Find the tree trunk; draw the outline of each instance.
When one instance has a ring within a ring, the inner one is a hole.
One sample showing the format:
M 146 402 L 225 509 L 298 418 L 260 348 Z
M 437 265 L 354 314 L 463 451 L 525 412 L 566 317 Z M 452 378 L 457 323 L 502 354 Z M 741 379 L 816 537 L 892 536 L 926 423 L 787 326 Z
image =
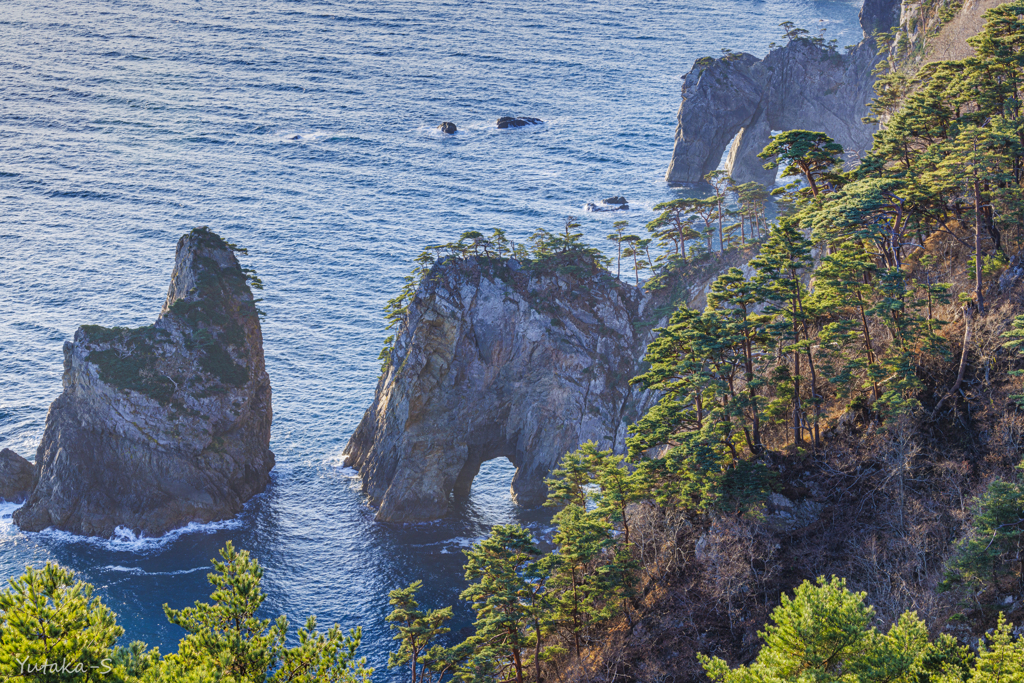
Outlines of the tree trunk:
M 794 449 L 798 448 L 802 440 L 800 426 L 800 358 L 798 349 L 793 349 L 793 361 L 794 373 L 793 377 L 794 385 Z M 797 308 L 794 304 L 793 313 L 794 345 L 798 344 L 800 340 L 797 318 Z
M 980 185 L 978 179 L 975 177 L 974 185 L 976 221 L 975 230 L 975 259 L 976 281 L 976 297 L 979 313 L 984 316 L 984 309 L 982 289 L 982 277 L 983 259 L 981 250 L 982 213 L 981 208 Z

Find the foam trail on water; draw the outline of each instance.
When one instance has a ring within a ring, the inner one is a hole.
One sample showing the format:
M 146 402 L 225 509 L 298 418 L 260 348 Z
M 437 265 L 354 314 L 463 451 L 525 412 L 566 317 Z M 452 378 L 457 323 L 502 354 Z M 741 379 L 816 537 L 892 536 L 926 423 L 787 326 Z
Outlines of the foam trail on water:
M 242 523 L 237 517 L 229 520 L 199 524 L 192 522 L 185 526 L 170 531 L 159 537 L 136 536 L 131 530 L 121 526 L 115 528 L 114 536 L 109 539 L 80 536 L 72 533 L 51 528 L 38 532 L 40 536 L 54 539 L 64 543 L 84 543 L 112 551 L 127 552 L 147 552 L 162 549 L 182 536 L 194 533 L 205 533 L 209 534 L 226 529 L 236 529 L 242 527 Z
M 211 571 L 211 567 L 198 567 L 190 569 L 171 571 L 158 571 L 150 572 L 138 567 L 128 567 L 120 565 L 108 565 L 100 568 L 100 569 L 112 572 L 125 573 L 133 575 L 147 575 L 154 576 L 158 575 L 165 576 L 175 576 L 205 571 Z

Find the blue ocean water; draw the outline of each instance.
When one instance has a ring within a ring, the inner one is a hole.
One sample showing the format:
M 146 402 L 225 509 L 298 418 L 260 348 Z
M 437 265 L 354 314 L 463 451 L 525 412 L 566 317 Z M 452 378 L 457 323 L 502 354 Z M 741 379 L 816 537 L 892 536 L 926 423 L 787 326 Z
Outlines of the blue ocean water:
M 599 243 L 620 214 L 581 214 L 583 204 L 616 194 L 629 198 L 631 224 L 640 231 L 655 204 L 677 194 L 662 179 L 671 153 L 681 74 L 699 57 L 727 48 L 763 55 L 786 19 L 847 45 L 860 40 L 856 0 L 653 0 L 635 5 L 600 0 L 440 1 L 122 1 L 3 0 L 0 4 L 0 303 L 0 445 L 33 457 L 49 406 L 61 389 L 62 345 L 80 324 L 139 325 L 153 321 L 164 299 L 179 235 L 202 224 L 251 250 L 247 261 L 265 281 L 264 349 L 274 392 L 273 483 L 238 519 L 157 539 L 84 540 L 59 533 L 23 534 L 10 525 L 11 505 L 0 506 L 0 578 L 51 558 L 72 567 L 97 587 L 131 638 L 172 650 L 182 633 L 165 622 L 162 603 L 177 607 L 208 597 L 207 566 L 226 540 L 251 550 L 266 568 L 267 614 L 286 613 L 294 623 L 315 612 L 323 625 L 364 626 L 364 651 L 385 681 L 387 591 L 423 578 L 428 606 L 454 604 L 463 585 L 461 551 L 494 524 L 521 521 L 541 531 L 547 515 L 513 509 L 507 492 L 513 471 L 506 461 L 486 463 L 470 498 L 446 521 L 405 528 L 374 524 L 353 471 L 341 467 L 339 454 L 373 395 L 384 332 L 381 310 L 422 247 L 473 229 L 503 228 L 518 242 L 538 227 L 557 228 L 567 214 L 579 215 L 589 239 Z M 493 123 L 501 115 L 539 116 L 544 125 L 499 132 Z M 457 123 L 460 133 L 447 138 L 434 129 L 443 119 Z M 453 639 L 469 621 L 462 607 Z

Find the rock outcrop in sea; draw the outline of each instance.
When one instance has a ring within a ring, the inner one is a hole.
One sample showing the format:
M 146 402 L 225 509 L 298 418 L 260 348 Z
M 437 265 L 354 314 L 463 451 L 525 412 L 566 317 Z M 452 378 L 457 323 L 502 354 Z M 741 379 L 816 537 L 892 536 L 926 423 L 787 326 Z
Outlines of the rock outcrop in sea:
M 358 468 L 371 503 L 378 506 L 378 521 L 411 522 L 438 519 L 447 513 L 451 494 L 466 495 L 483 461 L 505 457 L 517 468 L 512 484 L 513 501 L 526 508 L 541 504 L 548 495 L 544 481 L 561 457 L 588 440 L 624 453 L 627 426 L 646 410 L 650 396 L 628 383 L 638 372 L 654 327 L 664 323 L 678 299 L 702 306 L 709 282 L 727 266 L 745 264 L 751 253 L 737 250 L 672 275 L 654 294 L 621 282 L 591 262 L 538 266 L 505 259 L 473 258 L 439 263 L 424 277 L 391 349 L 390 361 L 379 380 L 375 397 L 345 449 L 346 464 Z
M 34 469 L 32 464 L 10 449 L 5 448 L 0 451 L 0 500 L 11 502 L 21 502 L 32 488 Z
M 865 39 L 845 54 L 804 37 L 795 38 L 782 47 L 772 50 L 762 61 L 747 53 L 730 53 L 717 59 L 709 57 L 698 59 L 684 78 L 673 155 L 665 179 L 671 183 L 699 183 L 705 174 L 717 168 L 726 149 L 735 137 L 725 169 L 739 182 L 755 181 L 771 186 L 777 172 L 763 168 L 764 161 L 756 157 L 770 141 L 771 131 L 802 129 L 826 132 L 854 158 L 871 147 L 875 125 L 863 123 L 862 118 L 869 115 L 867 104 L 873 97 L 874 69 L 880 60 L 872 32 L 888 30 L 898 23 L 900 3 L 895 0 L 868 0 L 860 12 Z
M 51 405 L 37 456 L 34 486 L 26 504 L 14 513 L 14 523 L 30 532 L 52 527 L 78 534 L 111 537 L 118 527 L 152 537 L 192 522 L 209 522 L 234 517 L 245 502 L 266 488 L 275 459 L 269 447 L 272 414 L 270 381 L 265 369 L 259 315 L 244 272 L 230 244 L 203 227 L 180 238 L 166 301 L 155 324 L 135 329 L 82 326 L 64 346 L 63 392 Z
M 499 129 L 517 128 L 529 125 L 538 125 L 543 123 L 543 121 L 537 118 L 524 116 L 520 117 L 509 117 L 505 116 L 498 119 L 496 124 Z
M 628 202 L 625 197 L 619 196 L 613 196 L 600 201 L 596 203 L 589 202 L 584 206 L 584 210 L 588 212 L 603 212 L 625 210 L 630 210 Z

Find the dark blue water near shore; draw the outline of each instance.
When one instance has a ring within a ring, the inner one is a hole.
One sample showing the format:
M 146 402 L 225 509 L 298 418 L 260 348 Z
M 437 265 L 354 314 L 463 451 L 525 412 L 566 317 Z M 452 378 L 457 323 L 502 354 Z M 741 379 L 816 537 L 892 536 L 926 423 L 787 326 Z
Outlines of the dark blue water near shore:
M 422 577 L 430 605 L 453 604 L 462 586 L 462 549 L 496 523 L 519 521 L 544 529 L 545 513 L 518 513 L 509 502 L 510 465 L 489 462 L 475 484 L 473 496 L 446 521 L 402 529 L 374 524 L 352 471 L 340 467 L 339 454 L 373 395 L 383 337 L 381 309 L 424 244 L 451 239 L 466 229 L 504 228 L 518 242 L 539 226 L 554 227 L 589 201 L 623 193 L 633 208 L 627 217 L 641 230 L 654 204 L 675 194 L 662 180 L 671 150 L 680 80 L 695 58 L 727 47 L 763 55 L 786 19 L 847 44 L 858 41 L 857 2 L 817 0 L 685 0 L 628 6 L 611 2 L 280 2 L 6 0 L 0 4 L 0 313 L 0 445 L 33 456 L 49 404 L 60 392 L 62 345 L 79 324 L 140 325 L 153 321 L 165 295 L 177 237 L 202 223 L 251 250 L 248 260 L 266 282 L 264 344 L 274 392 L 274 483 L 235 520 L 158 540 L 87 541 L 56 533 L 22 534 L 10 526 L 11 505 L 0 507 L 0 577 L 53 557 L 96 585 L 131 637 L 172 650 L 180 634 L 165 621 L 160 605 L 180 606 L 208 596 L 207 563 L 227 539 L 252 550 L 266 568 L 267 614 L 287 613 L 294 623 L 315 612 L 321 624 L 364 625 L 364 652 L 381 668 L 390 644 L 384 620 L 388 590 Z M 540 117 L 545 125 L 498 132 L 493 121 L 510 113 Z M 600 241 L 617 215 L 584 215 L 584 232 Z M 461 132 L 446 138 L 433 129 L 442 120 L 455 121 Z

